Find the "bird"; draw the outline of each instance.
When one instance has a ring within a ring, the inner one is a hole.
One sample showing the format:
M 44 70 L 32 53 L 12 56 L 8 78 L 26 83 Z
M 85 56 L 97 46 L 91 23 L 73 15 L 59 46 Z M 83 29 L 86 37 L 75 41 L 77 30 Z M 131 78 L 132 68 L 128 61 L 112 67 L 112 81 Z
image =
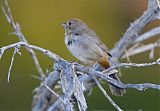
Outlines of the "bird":
M 106 69 L 111 66 L 110 65 L 108 61 L 108 58 L 113 56 L 109 53 L 109 51 L 106 45 L 102 42 L 98 36 L 92 29 L 88 27 L 86 23 L 85 24 L 82 20 L 75 18 L 71 18 L 62 23 L 61 24 L 65 31 L 65 38 L 64 40 L 67 48 L 72 55 L 85 64 L 92 65 L 96 63 L 98 63 L 105 69 Z M 113 84 L 109 84 L 110 89 L 112 94 L 116 96 L 123 96 L 126 92 L 126 90 L 115 86 Z M 120 81 L 120 80 L 116 74 L 113 74 L 109 76 L 116 80 Z

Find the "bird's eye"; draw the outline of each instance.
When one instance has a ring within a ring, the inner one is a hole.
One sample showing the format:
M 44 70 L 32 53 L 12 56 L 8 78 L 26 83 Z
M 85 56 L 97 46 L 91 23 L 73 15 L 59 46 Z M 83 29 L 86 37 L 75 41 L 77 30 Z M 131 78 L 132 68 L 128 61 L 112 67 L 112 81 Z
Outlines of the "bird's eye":
M 67 23 L 70 25 L 71 25 L 71 22 Z

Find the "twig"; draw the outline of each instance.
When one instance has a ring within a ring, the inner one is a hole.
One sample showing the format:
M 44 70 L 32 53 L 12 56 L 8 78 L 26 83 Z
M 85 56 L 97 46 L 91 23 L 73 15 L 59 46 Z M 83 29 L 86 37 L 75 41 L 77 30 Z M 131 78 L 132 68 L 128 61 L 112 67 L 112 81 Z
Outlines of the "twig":
M 11 60 L 10 66 L 8 72 L 8 78 L 7 80 L 9 83 L 10 79 L 11 70 L 12 68 L 14 59 L 17 52 L 17 50 L 15 46 L 14 50 Z
M 157 61 L 149 63 L 139 63 L 141 64 L 133 63 L 121 63 L 114 65 L 103 71 L 103 73 L 106 73 L 114 69 L 122 67 L 143 67 L 155 65 L 160 64 L 160 62 L 158 59 Z
M 123 111 L 110 97 L 103 88 L 100 84 L 98 80 L 92 75 L 90 76 L 93 78 L 97 85 L 104 95 L 115 108 L 119 111 Z
M 66 104 L 64 100 L 54 91 L 44 82 L 43 81 L 44 86 L 54 95 L 59 99 L 60 99 L 60 101 L 64 104 Z
M 134 49 L 133 50 L 129 50 L 127 53 L 127 55 L 126 54 L 122 56 L 121 60 L 122 59 L 123 59 L 127 57 L 128 56 L 132 56 L 137 54 L 151 50 L 152 50 L 157 47 L 160 47 L 160 40 L 158 40 L 154 43 L 152 43 L 145 45 L 142 46 Z
M 147 32 L 141 35 L 136 39 L 134 40 L 132 44 L 133 44 L 146 40 L 151 38 L 152 37 L 157 36 L 155 35 L 160 35 L 160 27 L 155 27 L 157 28 L 154 28 Z

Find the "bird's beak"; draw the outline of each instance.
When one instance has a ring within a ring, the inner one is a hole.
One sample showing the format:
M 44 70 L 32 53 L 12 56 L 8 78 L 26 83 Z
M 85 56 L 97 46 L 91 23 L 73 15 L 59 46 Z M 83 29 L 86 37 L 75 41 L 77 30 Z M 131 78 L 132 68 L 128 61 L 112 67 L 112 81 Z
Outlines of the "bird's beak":
M 60 24 L 62 27 L 66 28 L 67 26 L 68 25 L 64 22 Z

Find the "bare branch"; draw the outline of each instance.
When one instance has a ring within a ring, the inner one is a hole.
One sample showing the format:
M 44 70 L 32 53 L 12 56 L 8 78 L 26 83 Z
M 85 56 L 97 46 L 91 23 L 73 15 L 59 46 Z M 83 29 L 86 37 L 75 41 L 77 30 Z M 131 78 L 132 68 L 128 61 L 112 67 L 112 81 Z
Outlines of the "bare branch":
M 143 13 L 144 14 L 132 23 L 131 22 L 130 26 L 124 34 L 124 35 L 117 44 L 110 52 L 113 56 L 110 60 L 111 62 L 111 64 L 113 64 L 117 63 L 119 59 L 123 56 L 125 52 L 130 45 L 133 45 L 132 42 L 139 37 L 138 36 L 139 33 L 145 25 L 159 18 L 156 17 L 160 14 L 160 10 L 159 1 L 157 0 L 148 0 L 148 9 Z
M 94 80 L 99 88 L 105 96 L 114 107 L 119 111 L 124 111 L 117 105 L 116 104 L 110 97 L 103 88 L 100 84 L 98 80 L 92 75 L 91 76 Z
M 46 49 L 44 49 L 40 47 L 32 45 L 27 44 L 29 43 L 22 42 L 18 42 L 7 46 L 5 46 L 1 48 L 0 49 L 4 54 L 4 52 L 5 50 L 10 49 L 16 47 L 25 46 L 25 47 L 33 50 L 33 49 L 41 52 L 50 58 L 54 61 L 58 61 L 57 62 L 64 59 L 61 58 L 57 55 Z
M 87 105 L 86 100 L 84 96 L 83 91 L 86 90 L 84 86 L 83 87 L 83 82 L 81 83 L 78 78 L 75 72 L 75 66 L 73 63 L 72 67 L 73 71 L 72 75 L 73 73 L 73 78 L 74 82 L 73 82 L 75 86 L 75 88 L 74 95 L 77 101 L 78 105 L 80 111 L 86 111 L 88 106 Z
M 10 24 L 14 30 L 14 33 L 12 34 L 14 34 L 18 37 L 19 41 L 24 42 L 28 44 L 28 42 L 25 37 L 21 31 L 21 28 L 19 24 L 14 22 L 10 8 L 8 4 L 8 1 L 6 0 L 4 0 L 4 6 L 2 6 L 2 9 L 5 16 L 7 20 Z M 44 74 L 42 69 L 39 63 L 38 59 L 35 54 L 35 53 L 32 49 L 28 49 L 27 47 L 27 49 L 32 57 L 33 60 L 38 72 L 42 79 L 44 76 Z
M 130 49 L 126 52 L 128 53 L 124 55 L 123 54 L 122 59 L 127 57 L 128 55 L 128 57 L 131 56 L 141 53 L 151 50 L 152 50 L 157 47 L 160 47 L 160 40 L 158 40 L 154 43 L 152 43 L 145 45 L 144 45 L 140 47 L 133 49 L 130 50 Z
M 53 94 L 59 99 L 60 99 L 63 104 L 66 104 L 64 100 L 63 102 L 63 99 L 54 91 L 45 83 L 43 81 L 44 86 Z
M 15 46 L 14 50 L 11 61 L 10 66 L 8 72 L 8 79 L 7 79 L 9 83 L 10 79 L 11 70 L 12 68 L 14 59 L 17 52 L 17 50 Z
M 51 105 L 50 100 L 53 100 L 51 99 L 46 99 L 49 98 L 53 98 L 52 94 L 53 95 L 49 90 L 48 92 L 48 90 L 42 83 L 39 87 L 35 88 L 34 92 L 33 90 L 33 95 L 32 110 L 34 111 L 43 110 L 41 109 L 45 110 L 49 109 L 50 103 Z M 48 87 L 53 88 L 53 86 L 56 86 L 57 82 L 59 79 L 59 77 L 60 73 L 58 64 L 55 63 L 54 67 L 54 71 L 49 73 L 49 75 L 45 78 L 44 83 L 46 83 Z M 58 99 L 60 104 L 62 103 L 60 99 Z
M 77 65 L 76 70 L 79 70 L 85 73 L 87 73 L 91 75 L 93 75 L 97 77 L 99 77 L 109 82 L 109 83 L 114 85 L 120 88 L 133 88 L 141 90 L 144 89 L 151 88 L 160 90 L 160 85 L 152 84 L 148 83 L 138 84 L 124 84 L 121 82 L 117 82 L 119 81 L 115 80 L 108 76 L 107 75 L 106 73 L 107 71 L 105 73 L 97 71 L 94 70 L 94 69 L 87 67 L 82 66 L 78 66 Z M 157 64 L 160 64 L 159 58 L 157 61 Z M 154 62 L 152 65 L 155 64 Z M 143 66 L 142 63 L 141 65 Z
M 122 63 L 116 64 L 103 71 L 103 73 L 106 73 L 113 70 L 114 69 L 122 67 L 128 68 L 129 67 L 144 67 L 149 66 L 156 65 L 160 64 L 159 58 L 157 61 L 149 63 L 139 63 L 141 64 L 133 63 Z
M 4 49 L 2 47 L 0 50 L 0 59 L 1 59 L 4 53 Z
M 138 37 L 136 37 L 138 38 L 134 40 L 132 44 L 134 44 L 148 39 L 157 35 L 160 35 L 160 27 L 155 27 L 157 28 L 154 28 L 147 32 L 143 34 Z

